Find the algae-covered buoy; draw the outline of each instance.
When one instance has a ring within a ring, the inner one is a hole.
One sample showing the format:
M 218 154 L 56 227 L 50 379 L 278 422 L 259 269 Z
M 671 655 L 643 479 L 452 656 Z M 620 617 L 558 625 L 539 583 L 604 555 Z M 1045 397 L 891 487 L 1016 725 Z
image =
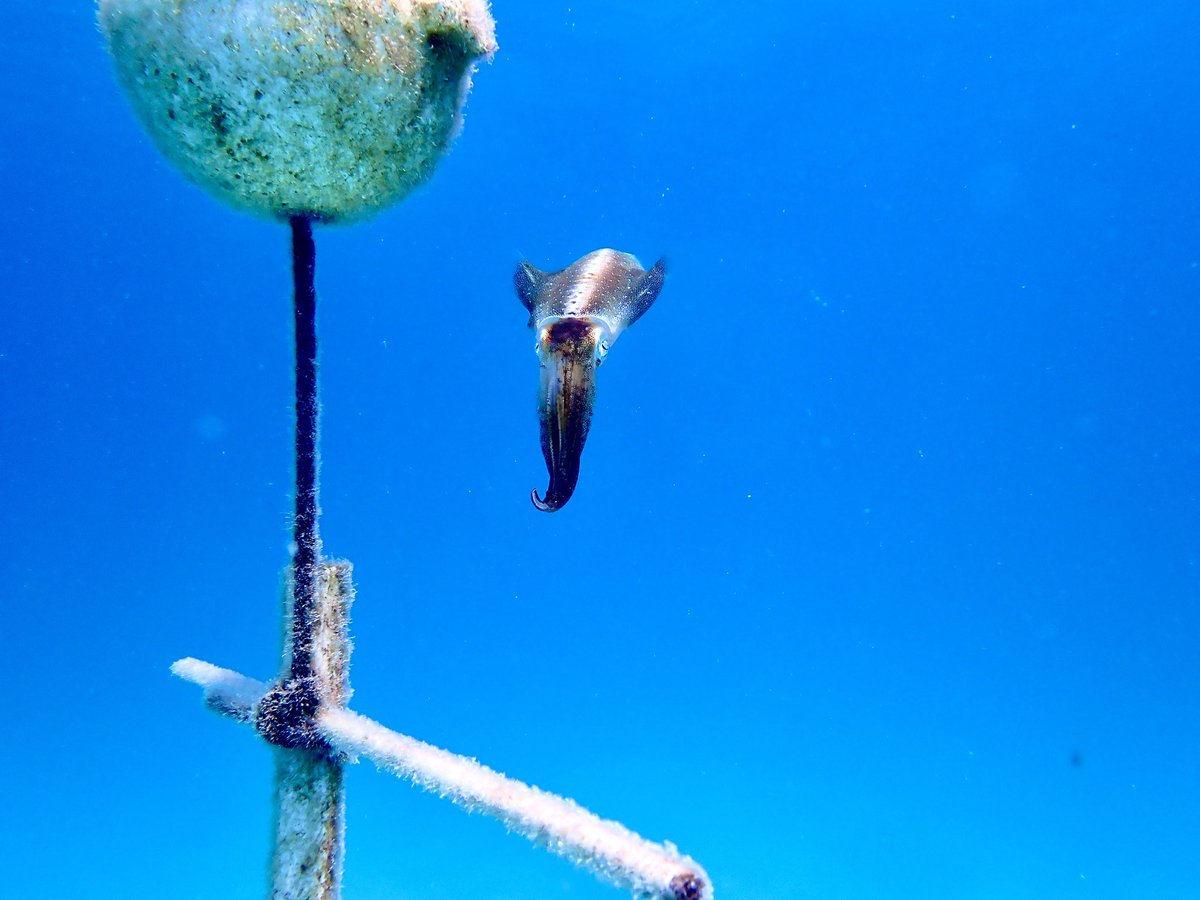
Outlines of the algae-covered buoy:
M 343 222 L 376 213 L 427 180 L 458 131 L 474 64 L 496 50 L 493 22 L 485 0 L 114 0 L 99 0 L 99 22 L 115 61 L 118 76 L 139 119 L 162 153 L 189 178 L 235 206 L 264 216 L 287 219 L 299 214 L 317 221 Z

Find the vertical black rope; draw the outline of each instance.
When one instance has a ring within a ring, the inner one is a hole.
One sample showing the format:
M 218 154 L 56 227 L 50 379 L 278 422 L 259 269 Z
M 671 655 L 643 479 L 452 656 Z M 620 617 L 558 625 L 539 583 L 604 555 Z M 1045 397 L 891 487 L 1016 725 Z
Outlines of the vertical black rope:
M 316 602 L 317 570 L 321 549 L 318 530 L 317 465 L 318 411 L 315 268 L 315 250 L 311 218 L 298 214 L 291 218 L 294 288 L 296 419 L 295 439 L 296 483 L 294 530 L 295 554 L 293 564 L 292 678 L 304 678 L 312 674 L 311 650 Z

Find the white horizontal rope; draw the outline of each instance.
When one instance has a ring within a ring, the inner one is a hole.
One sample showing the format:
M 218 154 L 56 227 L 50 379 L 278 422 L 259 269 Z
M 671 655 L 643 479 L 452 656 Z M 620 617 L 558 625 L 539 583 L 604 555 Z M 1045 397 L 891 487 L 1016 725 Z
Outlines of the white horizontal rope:
M 317 713 L 317 728 L 334 746 L 348 754 L 366 756 L 379 766 L 471 811 L 488 814 L 523 836 L 620 887 L 631 890 L 635 897 L 698 900 L 712 898 L 711 883 L 702 868 L 693 860 L 679 853 L 673 845 L 649 842 L 615 821 L 603 820 L 572 801 L 505 776 L 469 758 L 461 756 L 392 731 L 370 719 L 343 708 L 327 708 Z
M 237 673 L 194 658 L 189 657 L 177 661 L 171 665 L 171 672 L 176 676 L 202 687 L 206 704 L 221 713 L 242 722 L 252 723 L 256 706 L 270 687 L 266 684 Z
M 469 811 L 485 813 L 504 823 L 508 828 L 644 900 L 713 900 L 711 881 L 697 862 L 680 853 L 671 843 L 651 843 L 615 821 L 601 819 L 573 801 L 509 778 L 475 761 L 393 731 L 372 720 L 344 708 L 326 706 L 316 714 L 317 728 L 333 747 L 348 755 L 368 757 L 379 767 L 449 799 Z M 204 688 L 206 703 L 216 710 L 246 723 L 253 720 L 253 708 L 268 686 L 229 670 L 189 658 L 173 664 L 173 673 Z

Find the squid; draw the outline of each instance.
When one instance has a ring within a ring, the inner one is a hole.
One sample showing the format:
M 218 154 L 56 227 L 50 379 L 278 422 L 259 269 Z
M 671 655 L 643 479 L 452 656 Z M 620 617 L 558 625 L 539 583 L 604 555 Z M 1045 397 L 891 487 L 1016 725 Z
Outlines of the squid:
M 590 427 L 595 400 L 595 376 L 620 334 L 642 316 L 657 299 L 664 282 L 667 266 L 662 258 L 646 271 L 633 255 L 608 249 L 594 251 L 559 272 L 544 272 L 527 261 L 520 263 L 514 276 L 515 291 L 530 315 L 529 325 L 537 335 L 536 349 L 540 366 L 538 405 L 542 449 L 549 475 L 549 484 L 544 496 L 531 492 L 532 505 L 543 512 L 555 512 L 569 501 L 578 481 L 581 456 Z

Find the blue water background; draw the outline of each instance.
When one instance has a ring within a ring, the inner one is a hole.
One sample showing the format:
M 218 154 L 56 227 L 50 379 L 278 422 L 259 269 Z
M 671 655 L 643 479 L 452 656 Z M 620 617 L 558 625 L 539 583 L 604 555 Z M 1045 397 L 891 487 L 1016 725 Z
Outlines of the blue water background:
M 501 53 L 478 73 L 462 136 L 429 185 L 370 223 L 317 233 L 323 406 L 323 529 L 327 550 L 356 564 L 354 707 L 394 727 L 567 795 L 656 839 L 670 839 L 708 867 L 722 900 L 1200 898 L 1200 402 L 1200 7 L 1192 2 L 531 3 L 496 2 Z M 279 574 L 287 559 L 290 468 L 290 291 L 287 229 L 229 210 L 174 173 L 142 134 L 116 84 L 88 3 L 7 0 L 1 36 L 0 521 L 4 689 L 0 895 L 16 898 L 261 898 L 265 888 L 272 757 L 250 732 L 202 710 L 197 690 L 168 676 L 169 662 L 191 654 L 266 679 L 277 669 Z M 672 262 L 660 301 L 618 344 L 604 368 L 579 493 L 558 515 L 535 513 L 527 492 L 546 485 L 533 402 L 537 362 L 509 276 L 520 258 L 555 269 L 602 245 Z M 350 770 L 346 900 L 621 896 L 583 872 L 364 764 Z

